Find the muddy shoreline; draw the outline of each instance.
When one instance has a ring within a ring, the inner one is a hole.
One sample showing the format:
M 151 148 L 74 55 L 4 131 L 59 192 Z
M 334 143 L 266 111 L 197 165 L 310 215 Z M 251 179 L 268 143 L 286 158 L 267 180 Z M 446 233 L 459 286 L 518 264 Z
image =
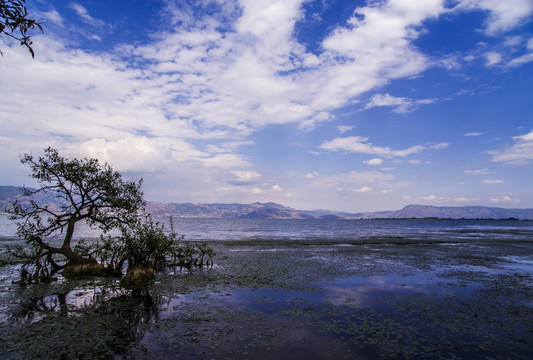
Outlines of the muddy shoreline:
M 412 241 L 400 238 L 370 238 L 363 242 L 335 241 L 289 241 L 261 239 L 212 243 L 217 253 L 214 268 L 191 274 L 181 271 L 159 274 L 149 287 L 130 289 L 122 288 L 117 279 L 94 278 L 21 288 L 8 284 L 5 274 L 15 271 L 14 265 L 4 265 L 1 270 L 4 276 L 0 301 L 0 354 L 7 359 L 53 358 L 180 359 L 412 359 L 449 359 L 458 358 L 481 359 L 530 359 L 533 354 L 533 241 L 486 240 L 464 241 Z

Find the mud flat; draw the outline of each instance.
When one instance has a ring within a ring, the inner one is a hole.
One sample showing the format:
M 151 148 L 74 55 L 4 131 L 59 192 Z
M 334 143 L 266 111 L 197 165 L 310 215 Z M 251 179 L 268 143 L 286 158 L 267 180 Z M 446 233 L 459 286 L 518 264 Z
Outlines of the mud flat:
M 213 243 L 217 253 L 214 267 L 190 274 L 179 270 L 158 275 L 150 286 L 131 289 L 122 287 L 117 279 L 93 278 L 20 288 L 9 283 L 16 272 L 16 265 L 5 264 L 1 267 L 0 324 L 0 356 L 9 359 L 57 358 L 106 359 L 312 359 L 533 359 L 533 241 L 511 241 L 507 239 L 439 241 L 411 241 L 403 238 L 381 237 L 357 241 L 306 241 L 257 239 Z

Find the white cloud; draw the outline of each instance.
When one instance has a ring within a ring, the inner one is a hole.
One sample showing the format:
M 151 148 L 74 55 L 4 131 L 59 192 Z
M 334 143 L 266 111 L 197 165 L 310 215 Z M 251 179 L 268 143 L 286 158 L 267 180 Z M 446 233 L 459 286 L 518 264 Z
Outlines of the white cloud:
M 523 135 L 513 137 L 515 142 L 513 145 L 507 146 L 502 150 L 496 150 L 488 151 L 489 154 L 492 155 L 491 162 L 507 162 L 513 165 L 524 165 L 528 163 L 533 159 L 533 130 L 528 133 Z
M 325 142 L 319 146 L 320 149 L 330 151 L 344 151 L 356 153 L 371 154 L 381 156 L 386 158 L 397 157 L 404 157 L 409 155 L 416 154 L 428 149 L 441 149 L 445 148 L 450 144 L 446 143 L 435 144 L 428 146 L 417 145 L 403 150 L 393 150 L 388 147 L 375 146 L 367 142 L 368 138 L 357 136 L 349 136 L 351 137 L 338 138 Z
M 81 4 L 74 2 L 68 3 L 68 7 L 75 11 L 77 14 L 82 20 L 84 22 L 89 25 L 96 27 L 100 27 L 105 25 L 105 22 L 101 20 L 93 18 L 89 13 L 85 7 L 84 8 Z
M 397 113 L 405 113 L 413 111 L 417 109 L 419 105 L 428 104 L 432 103 L 436 101 L 435 99 L 430 99 L 414 100 L 402 97 L 394 97 L 388 94 L 375 94 L 366 105 L 364 109 L 369 109 L 374 107 L 385 106 L 393 107 L 395 109 L 393 111 Z
M 374 158 L 363 162 L 365 163 L 365 164 L 374 166 L 381 165 L 383 163 L 383 159 L 378 158 Z
M 38 13 L 38 17 L 43 19 L 45 23 L 46 22 L 50 22 L 53 23 L 57 26 L 64 27 L 64 21 L 61 15 L 54 9 L 51 10 L 46 12 L 44 12 Z
M 113 53 L 83 52 L 47 35 L 35 38 L 36 59 L 32 61 L 22 49 L 6 48 L 2 60 L 8 72 L 2 71 L 0 89 L 6 96 L 1 115 L 19 128 L 10 134 L 25 139 L 37 138 L 49 133 L 58 134 L 57 142 L 77 144 L 101 137 L 113 142 L 141 131 L 148 139 L 165 137 L 170 141 L 188 142 L 192 139 L 204 138 L 231 139 L 237 137 L 244 138 L 257 129 L 272 123 L 298 122 L 304 129 L 332 119 L 331 110 L 357 101 L 358 96 L 392 80 L 420 74 L 430 63 L 410 42 L 418 37 L 425 19 L 437 17 L 445 11 L 442 0 L 381 2 L 357 8 L 347 22 L 333 29 L 323 41 L 323 52 L 318 55 L 309 53 L 294 38 L 294 26 L 302 16 L 302 1 L 247 1 L 240 10 L 234 2 L 217 2 L 217 13 L 203 17 L 169 3 L 167 13 L 183 24 L 172 31 L 159 33 L 152 42 L 141 46 L 130 44 L 117 47 Z M 80 3 L 72 2 L 69 6 L 85 21 L 93 25 L 103 25 L 101 20 L 94 18 Z M 54 10 L 47 16 L 61 23 L 61 15 Z M 224 33 L 220 29 L 229 26 L 236 30 Z M 27 112 L 22 117 L 16 109 L 26 108 Z M 339 131 L 347 131 L 348 127 L 339 127 Z
M 307 173 L 305 176 L 306 179 L 312 179 L 320 176 L 321 175 L 317 172 L 313 172 L 311 173 Z
M 331 28 L 320 45 L 320 53 L 309 53 L 294 35 L 295 24 L 302 16 L 302 0 L 254 1 L 241 3 L 226 1 L 208 2 L 219 10 L 203 16 L 169 2 L 167 15 L 172 16 L 180 26 L 169 26 L 168 31 L 150 34 L 143 46 L 136 43 L 119 45 L 108 52 L 79 49 L 66 30 L 56 37 L 52 31 L 34 37 L 34 46 L 37 56 L 34 60 L 17 44 L 0 42 L 3 53 L 0 79 L 2 131 L 0 145 L 0 160 L 13 168 L 21 152 L 40 151 L 49 144 L 76 155 L 95 156 L 108 161 L 118 169 L 131 172 L 147 172 L 151 181 L 174 186 L 182 180 L 191 184 L 181 190 L 171 190 L 182 196 L 207 196 L 209 189 L 222 188 L 233 180 L 242 183 L 223 193 L 240 195 L 239 188 L 269 196 L 279 190 L 269 178 L 263 185 L 255 183 L 251 189 L 242 182 L 253 182 L 263 178 L 253 175 L 251 160 L 240 153 L 240 147 L 254 143 L 246 139 L 254 132 L 270 124 L 294 123 L 307 130 L 332 119 L 334 110 L 357 103 L 360 96 L 396 80 L 419 75 L 433 63 L 413 43 L 425 29 L 423 24 L 445 12 L 443 0 L 414 0 L 370 1 L 368 6 L 358 7 L 346 23 Z M 384 158 L 403 157 L 430 149 L 445 148 L 444 144 L 414 146 L 399 150 L 371 144 L 363 136 L 332 140 L 321 145 L 322 150 L 358 152 Z M 376 172 L 354 172 L 327 177 L 314 172 L 307 176 L 312 187 L 334 183 L 352 189 L 367 185 L 392 187 L 393 175 Z M 110 27 L 77 2 L 69 4 L 80 19 L 78 27 L 92 30 L 85 37 L 100 41 Z M 373 98 L 374 106 L 393 106 L 394 111 L 405 112 L 435 100 L 401 98 L 379 93 Z M 514 27 L 510 9 L 491 4 L 499 29 Z M 54 9 L 40 16 L 56 26 L 72 29 L 74 25 Z M 490 8 L 487 1 L 471 2 L 470 9 Z M 341 133 L 351 130 L 351 126 L 338 126 Z M 188 190 L 199 184 L 203 187 L 195 193 Z
M 342 134 L 351 130 L 355 127 L 353 126 L 352 126 L 341 125 L 337 126 L 337 128 L 341 134 Z
M 283 190 L 281 186 L 277 184 L 276 184 L 272 186 L 271 189 L 272 191 L 277 192 L 282 192 Z
M 327 176 L 322 176 L 314 179 L 310 184 L 313 189 L 322 190 L 340 188 L 352 188 L 356 185 L 371 185 L 371 184 L 383 186 L 391 183 L 396 178 L 392 175 L 377 171 L 364 171 L 362 172 L 352 171 L 350 172 Z
M 66 149 L 66 154 L 70 156 L 82 157 L 85 156 L 96 158 L 103 162 L 109 162 L 117 171 L 134 172 L 150 172 L 157 171 L 176 161 L 185 160 L 186 158 L 203 155 L 184 143 L 178 148 L 176 143 L 172 143 L 164 139 L 149 139 L 145 137 L 131 137 L 112 141 L 107 141 L 101 138 L 97 138 L 81 143 L 78 147 Z
M 519 199 L 515 199 L 511 198 L 508 196 L 504 196 L 500 198 L 491 198 L 490 201 L 494 203 L 500 204 L 501 203 L 519 203 L 520 201 Z
M 507 65 L 510 67 L 522 66 L 520 65 L 522 65 L 533 61 L 533 53 L 528 53 L 521 56 L 515 58 L 509 61 Z
M 441 142 L 443 143 L 429 144 L 427 146 L 429 149 L 440 150 L 448 148 L 451 144 L 449 143 Z
M 316 127 L 320 123 L 333 120 L 334 118 L 332 115 L 326 112 L 321 112 L 309 119 L 305 119 L 299 123 L 299 128 L 302 129 L 307 130 L 311 130 Z
M 484 54 L 484 56 L 486 59 L 486 66 L 491 67 L 501 62 L 502 60 L 502 56 L 500 53 L 494 52 L 488 52 Z
M 494 173 L 488 169 L 479 169 L 477 170 L 465 170 L 464 172 L 465 174 L 474 175 L 486 175 Z
M 465 133 L 464 136 L 468 137 L 472 137 L 484 135 L 483 134 L 482 132 L 468 132 L 470 133 Z
M 251 184 L 255 183 L 260 179 L 262 175 L 254 171 L 236 170 L 230 172 L 235 177 L 229 181 L 232 184 Z
M 481 181 L 483 182 L 481 183 L 486 184 L 503 184 L 504 182 L 504 181 L 496 179 L 486 179 Z
M 495 35 L 500 32 L 509 30 L 516 26 L 523 21 L 527 20 L 533 12 L 533 3 L 529 0 L 507 0 L 503 1 L 499 0 L 463 0 L 454 8 L 457 10 L 489 10 L 489 16 L 485 24 L 485 32 L 490 35 Z
M 204 158 L 200 160 L 208 167 L 214 167 L 226 169 L 236 168 L 243 167 L 248 167 L 252 165 L 246 160 L 245 160 L 243 156 L 236 154 L 218 154 L 209 158 Z
M 438 197 L 434 195 L 428 195 L 430 196 L 423 197 L 419 197 L 418 199 L 430 202 L 432 202 L 446 199 L 443 197 Z
M 479 201 L 481 199 L 477 198 L 472 198 L 460 197 L 455 199 L 455 202 L 462 203 L 466 203 Z
M 367 186 L 364 186 L 360 188 L 355 190 L 355 192 L 361 193 L 365 193 L 370 192 L 373 190 L 372 188 Z

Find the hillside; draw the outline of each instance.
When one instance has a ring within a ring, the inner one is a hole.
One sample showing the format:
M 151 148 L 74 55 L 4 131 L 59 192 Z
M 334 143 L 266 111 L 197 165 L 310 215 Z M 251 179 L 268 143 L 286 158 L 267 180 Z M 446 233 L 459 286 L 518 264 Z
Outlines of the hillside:
M 476 206 L 454 207 L 441 207 L 421 205 L 409 205 L 400 210 L 375 212 L 350 213 L 325 210 L 299 210 L 271 202 L 264 203 L 240 204 L 236 203 L 230 204 L 217 203 L 211 204 L 177 203 L 165 203 L 148 201 L 146 209 L 151 215 L 197 218 L 248 218 L 271 219 L 365 219 L 386 218 L 391 219 L 414 218 L 468 219 L 506 219 L 513 218 L 521 220 L 533 220 L 533 209 L 511 209 Z M 23 203 L 25 200 L 21 193 L 21 188 L 14 186 L 0 186 L 0 211 L 5 211 L 16 200 Z M 57 209 L 57 201 L 52 195 L 41 195 L 33 199 L 39 203 L 49 205 L 50 209 Z
M 528 219 L 533 219 L 533 209 L 509 209 L 477 206 L 457 207 L 443 207 L 416 205 L 409 205 L 398 211 L 394 212 L 390 217 L 395 218 L 423 218 L 432 217 L 444 219 L 446 218 L 455 219 L 504 219 L 513 218 L 525 220 Z

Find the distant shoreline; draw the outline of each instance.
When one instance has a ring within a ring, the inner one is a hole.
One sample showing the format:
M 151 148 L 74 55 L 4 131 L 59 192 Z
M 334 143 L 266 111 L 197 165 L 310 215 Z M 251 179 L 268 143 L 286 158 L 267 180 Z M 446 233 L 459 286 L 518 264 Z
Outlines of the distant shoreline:
M 461 207 L 418 205 L 408 205 L 399 210 L 354 213 L 321 209 L 313 210 L 300 210 L 272 202 L 258 202 L 247 204 L 234 203 L 230 204 L 222 203 L 167 203 L 148 201 L 146 205 L 146 211 L 153 216 L 168 216 L 186 218 L 243 218 L 266 219 L 382 219 L 410 219 L 473 220 L 526 220 L 533 221 L 533 209 L 519 209 L 478 206 L 465 206 Z M 0 211 L 4 211 L 16 201 L 22 204 L 29 201 L 21 195 L 20 187 L 12 186 L 0 186 Z M 51 194 L 31 199 L 42 205 L 48 205 L 52 211 L 59 211 L 61 203 Z

